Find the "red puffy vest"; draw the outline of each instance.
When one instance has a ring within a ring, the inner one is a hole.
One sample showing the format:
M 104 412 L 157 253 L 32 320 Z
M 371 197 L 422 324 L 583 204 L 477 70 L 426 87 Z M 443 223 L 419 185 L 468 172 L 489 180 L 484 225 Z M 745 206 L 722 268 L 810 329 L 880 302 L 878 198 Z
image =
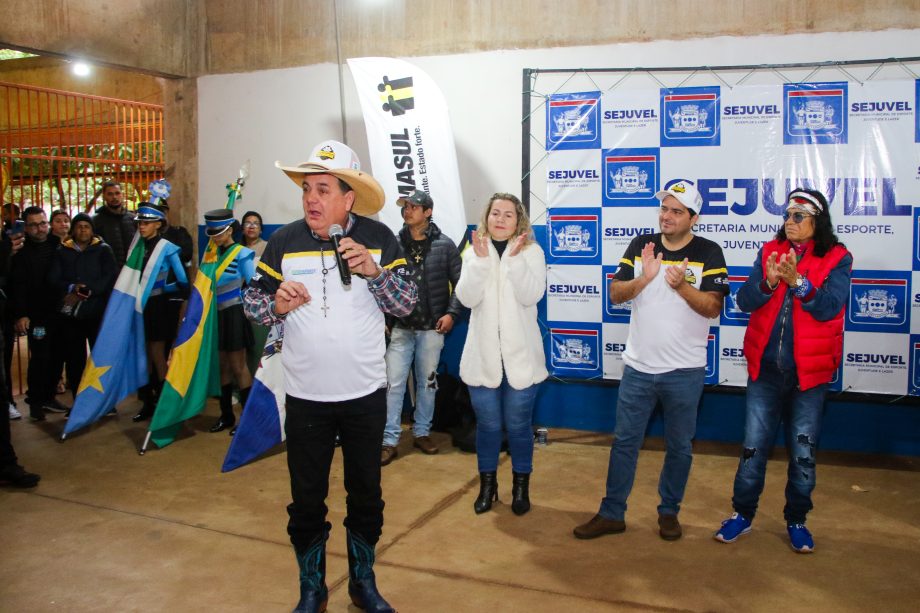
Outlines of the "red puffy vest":
M 794 336 L 793 353 L 801 391 L 830 381 L 839 365 L 843 348 L 844 306 L 836 316 L 827 321 L 818 321 L 803 309 L 800 300 L 794 298 L 792 311 Z M 781 309 L 788 285 L 781 280 L 769 301 L 751 314 L 744 340 L 743 351 L 747 361 L 749 376 L 755 381 L 759 376 L 762 357 L 777 317 Z M 813 242 L 811 242 L 797 264 L 797 271 L 809 280 L 815 288 L 819 288 L 833 269 L 848 252 L 843 246 L 836 245 L 821 258 L 813 255 Z M 774 240 L 763 246 L 762 254 L 763 278 L 766 279 L 766 264 L 770 253 L 777 253 L 777 258 L 790 250 L 791 242 Z

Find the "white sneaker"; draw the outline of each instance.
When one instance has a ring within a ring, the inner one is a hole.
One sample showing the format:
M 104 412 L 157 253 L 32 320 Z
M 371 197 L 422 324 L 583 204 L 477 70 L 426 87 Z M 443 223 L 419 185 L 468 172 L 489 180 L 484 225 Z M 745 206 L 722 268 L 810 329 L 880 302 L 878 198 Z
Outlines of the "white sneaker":
M 9 413 L 9 420 L 16 420 L 21 419 L 22 415 L 17 409 L 13 403 L 9 403 L 8 409 Z

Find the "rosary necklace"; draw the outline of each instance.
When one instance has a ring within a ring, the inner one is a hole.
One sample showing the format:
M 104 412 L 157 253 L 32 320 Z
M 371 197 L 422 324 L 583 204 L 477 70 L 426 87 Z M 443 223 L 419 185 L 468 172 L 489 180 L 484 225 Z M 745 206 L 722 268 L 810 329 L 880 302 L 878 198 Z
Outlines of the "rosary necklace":
M 324 314 L 325 319 L 327 316 L 327 312 L 330 308 L 327 304 L 327 277 L 330 270 L 336 268 L 337 262 L 333 266 L 332 268 L 328 268 L 325 263 L 324 256 L 324 250 L 321 243 L 320 248 L 322 271 L 322 294 L 323 306 L 321 308 Z

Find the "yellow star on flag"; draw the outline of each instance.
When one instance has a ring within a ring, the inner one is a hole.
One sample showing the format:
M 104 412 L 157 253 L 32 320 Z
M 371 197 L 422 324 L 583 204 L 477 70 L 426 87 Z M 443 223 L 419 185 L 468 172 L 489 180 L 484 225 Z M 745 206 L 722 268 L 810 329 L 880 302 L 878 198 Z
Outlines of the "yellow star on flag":
M 86 367 L 77 392 L 79 394 L 83 392 L 87 388 L 91 387 L 97 390 L 101 393 L 104 392 L 101 380 L 102 375 L 106 373 L 112 366 L 104 366 L 96 367 L 94 363 L 91 354 L 88 358 Z

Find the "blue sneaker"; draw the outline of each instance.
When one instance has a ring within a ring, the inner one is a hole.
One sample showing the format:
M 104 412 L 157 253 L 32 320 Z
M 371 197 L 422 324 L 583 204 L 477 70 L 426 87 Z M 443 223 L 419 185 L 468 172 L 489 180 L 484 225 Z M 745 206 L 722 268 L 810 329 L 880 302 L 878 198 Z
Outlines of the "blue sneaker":
M 804 524 L 787 524 L 787 530 L 789 535 L 791 548 L 798 553 L 812 553 L 815 548 L 813 538 L 811 534 Z
M 742 535 L 751 531 L 751 527 L 752 521 L 735 512 L 730 518 L 722 522 L 721 528 L 715 533 L 713 538 L 718 541 L 725 543 L 732 543 Z

